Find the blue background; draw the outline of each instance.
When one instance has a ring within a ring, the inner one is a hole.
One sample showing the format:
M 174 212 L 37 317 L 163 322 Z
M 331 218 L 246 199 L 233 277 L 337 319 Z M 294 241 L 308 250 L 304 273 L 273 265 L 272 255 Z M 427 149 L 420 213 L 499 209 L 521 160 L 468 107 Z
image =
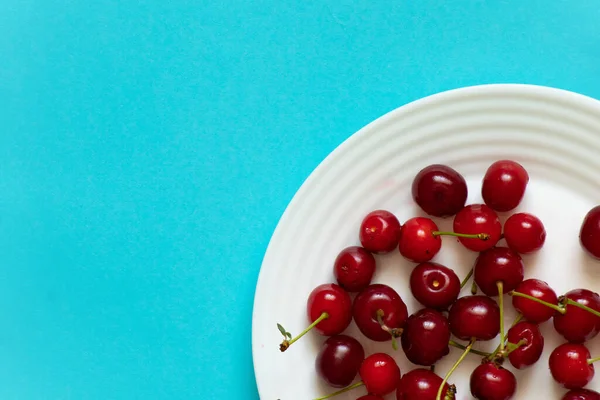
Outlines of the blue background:
M 600 8 L 597 1 L 369 1 L 331 0 L 317 1 L 143 1 L 5 0 L 0 3 L 0 367 L 0 399 L 257 399 L 250 348 L 253 295 L 262 257 L 276 223 L 298 187 L 325 156 L 352 133 L 384 113 L 417 98 L 456 87 L 495 82 L 527 83 L 556 86 L 600 98 Z

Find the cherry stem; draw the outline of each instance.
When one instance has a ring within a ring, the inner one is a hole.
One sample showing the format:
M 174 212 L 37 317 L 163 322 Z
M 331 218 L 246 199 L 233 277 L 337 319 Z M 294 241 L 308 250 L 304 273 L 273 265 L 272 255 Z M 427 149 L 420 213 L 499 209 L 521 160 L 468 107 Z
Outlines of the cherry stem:
M 280 345 L 280 351 L 282 352 L 286 351 L 289 347 L 291 345 L 298 340 L 312 329 L 319 323 L 325 319 L 326 319 L 330 316 L 327 312 L 323 312 L 320 316 L 303 331 L 298 335 L 292 339 L 290 340 L 285 339 Z
M 598 317 L 600 317 L 600 312 L 589 307 L 579 303 L 569 298 L 566 298 L 566 304 L 575 306 L 587 311 L 594 315 Z
M 474 269 L 472 268 L 467 275 L 463 280 L 460 285 L 461 290 L 466 284 L 472 276 L 473 275 Z
M 475 338 L 472 338 L 463 353 L 448 372 L 444 378 L 439 388 L 436 396 L 436 400 L 442 400 L 442 393 L 445 385 L 452 374 L 457 368 L 471 350 L 476 340 Z
M 338 395 L 349 391 L 364 385 L 364 382 L 360 381 L 347 387 L 330 394 L 316 399 L 314 400 L 324 400 Z
M 522 297 L 538 303 L 546 306 L 553 309 L 558 312 L 562 314 L 566 314 L 566 309 L 557 305 L 544 301 L 532 296 L 523 293 L 512 291 L 507 293 L 512 296 Z M 578 303 L 576 303 L 580 306 L 583 306 Z
M 478 290 L 478 289 L 477 285 L 475 281 L 472 282 L 471 291 L 472 295 L 476 295 Z
M 450 340 L 449 343 L 449 345 L 459 349 L 466 350 L 467 346 L 465 346 L 459 343 L 452 340 Z M 490 355 L 492 354 L 485 352 L 474 349 L 471 349 L 470 352 L 471 353 L 486 357 L 492 356 Z
M 493 360 L 497 355 L 500 351 L 500 343 L 493 352 L 488 356 L 488 360 Z M 523 315 L 520 313 L 518 313 L 516 317 L 511 326 L 512 327 L 513 327 L 519 322 L 523 319 Z M 509 342 L 508 346 L 510 347 L 511 344 Z M 506 341 L 507 338 L 505 337 L 504 341 Z
M 587 361 L 588 365 L 590 365 L 594 363 L 595 362 L 600 361 L 600 357 L 595 357 L 597 358 L 588 359 Z
M 499 296 L 500 319 L 500 352 L 504 352 L 505 341 L 504 322 L 503 297 L 503 282 L 501 281 L 496 282 L 498 290 Z
M 486 233 L 472 234 L 459 233 L 455 232 L 441 231 L 434 231 L 432 232 L 433 236 L 453 236 L 457 237 L 473 239 L 488 240 L 490 237 L 490 235 Z
M 398 348 L 397 343 L 395 339 L 401 336 L 401 335 L 403 331 L 401 328 L 391 328 L 386 325 L 383 320 L 384 312 L 382 309 L 378 309 L 376 313 L 377 320 L 379 324 L 380 324 L 382 329 L 390 334 L 392 338 L 392 346 L 394 350 L 398 350 Z
M 527 339 L 523 338 L 516 344 L 508 343 L 507 348 L 508 346 L 508 350 L 502 355 L 507 356 L 522 346 L 527 344 L 528 343 Z

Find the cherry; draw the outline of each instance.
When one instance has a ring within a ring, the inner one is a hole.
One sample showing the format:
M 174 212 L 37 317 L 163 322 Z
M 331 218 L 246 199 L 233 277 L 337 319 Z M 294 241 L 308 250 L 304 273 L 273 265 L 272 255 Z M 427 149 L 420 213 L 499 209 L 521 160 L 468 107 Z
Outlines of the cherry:
M 555 314 L 555 310 L 544 305 L 522 297 L 512 296 L 512 303 L 515 309 L 523 315 L 525 319 L 531 322 L 539 324 L 548 320 Z M 558 301 L 557 296 L 553 289 L 545 282 L 537 279 L 528 279 L 521 282 L 513 291 L 522 293 L 536 298 L 550 304 L 557 305 Z
M 449 353 L 449 342 L 451 334 L 448 321 L 446 317 L 438 311 L 431 309 L 421 309 L 409 317 L 406 323 L 401 339 L 402 348 L 409 361 L 415 364 L 425 366 L 430 366 L 434 364 Z
M 549 358 L 549 365 L 551 374 L 555 381 L 568 389 L 577 389 L 582 388 L 588 384 L 594 376 L 595 371 L 592 362 L 596 360 L 590 359 L 590 351 L 583 344 L 570 343 L 566 343 L 558 346 L 551 354 Z
M 470 234 L 485 233 L 489 236 L 487 240 L 482 240 L 464 237 L 459 237 L 458 239 L 464 247 L 470 250 L 480 252 L 488 249 L 494 247 L 499 240 L 502 232 L 502 227 L 499 219 L 496 213 L 489 207 L 483 204 L 475 204 L 466 206 L 455 215 L 453 223 L 453 231 L 465 234 Z
M 383 284 L 372 284 L 356 296 L 353 305 L 353 314 L 356 324 L 361 332 L 370 339 L 376 341 L 385 341 L 399 337 L 408 317 L 407 307 L 400 296 L 395 290 L 388 286 Z
M 600 205 L 592 208 L 584 217 L 580 230 L 579 236 L 580 244 L 587 254 L 596 259 L 600 259 Z
M 497 211 L 502 212 L 510 211 L 519 205 L 524 195 L 529 179 L 528 173 L 521 165 L 514 161 L 508 160 L 500 160 L 493 163 L 487 170 L 483 179 L 481 192 L 485 204 Z
M 581 306 L 600 312 L 600 296 L 596 293 L 586 289 L 576 289 L 568 292 L 564 295 L 562 300 L 567 302 L 563 313 L 555 313 L 553 320 L 555 330 L 560 334 L 568 341 L 574 343 L 582 343 L 591 339 L 597 335 L 600 331 L 600 318 L 592 313 L 573 304 L 577 303 Z
M 497 336 L 500 330 L 500 310 L 496 302 L 487 296 L 477 295 L 470 295 L 458 299 L 450 308 L 448 318 L 450 325 L 450 329 L 454 336 L 462 340 L 470 340 L 473 338 L 484 341 L 493 339 Z
M 516 391 L 517 381 L 513 373 L 493 362 L 486 361 L 479 365 L 472 373 L 470 379 L 470 390 L 473 397 L 480 400 L 508 400 L 512 398 Z
M 504 237 L 508 246 L 515 251 L 522 254 L 528 254 L 539 250 L 544 244 L 546 237 L 546 232 L 541 220 L 531 214 L 525 213 L 518 213 L 510 216 L 506 221 L 504 225 Z
M 519 254 L 507 247 L 496 247 L 483 251 L 476 260 L 474 270 L 474 280 L 483 293 L 489 296 L 498 296 L 499 292 L 498 286 L 498 282 L 502 282 L 502 293 L 506 293 L 513 290 L 523 281 L 524 275 L 524 264 Z
M 457 300 L 461 289 L 461 283 L 455 272 L 451 269 L 440 264 L 432 262 L 425 262 L 416 266 L 411 273 L 410 280 L 410 288 L 412 293 L 416 300 L 426 307 L 444 311 Z
M 424 168 L 415 177 L 412 184 L 412 196 L 414 200 L 427 214 L 439 217 L 446 217 L 456 214 L 465 204 L 468 194 L 467 185 L 464 177 L 455 170 L 445 165 L 435 164 Z
M 442 383 L 443 379 L 429 369 L 418 368 L 408 372 L 402 376 L 401 380 L 396 392 L 396 400 L 435 400 L 437 392 Z M 448 400 L 453 399 L 456 392 L 455 386 L 445 383 L 441 398 Z
M 375 395 L 367 394 L 369 395 L 362 396 L 356 400 L 385 400 L 380 396 Z
M 310 294 L 307 303 L 307 315 L 311 323 L 306 329 L 293 339 L 291 334 L 278 324 L 278 328 L 284 337 L 284 341 L 280 345 L 280 351 L 286 351 L 289 347 L 292 344 L 314 328 L 320 334 L 326 336 L 331 336 L 339 334 L 345 330 L 352 320 L 352 301 L 348 293 L 339 286 L 335 284 L 323 284 L 316 287 Z
M 376 210 L 369 213 L 363 220 L 360 227 L 359 238 L 363 247 L 369 251 L 375 253 L 387 253 L 393 251 L 397 244 L 401 225 L 395 215 L 388 211 L 384 210 Z
M 371 282 L 376 266 L 376 262 L 374 256 L 364 248 L 356 246 L 350 246 L 341 251 L 334 262 L 334 275 L 339 285 L 348 292 L 359 292 L 368 286 Z
M 518 369 L 524 369 L 536 363 L 540 358 L 544 348 L 544 338 L 540 331 L 539 326 L 530 322 L 522 321 L 510 328 L 507 334 L 508 343 L 518 346 L 508 353 L 508 359 L 513 366 Z
M 560 400 L 600 400 L 600 393 L 592 390 L 586 389 L 574 389 L 566 393 Z
M 337 335 L 328 338 L 323 344 L 317 356 L 315 365 L 318 375 L 328 384 L 333 387 L 341 388 L 349 385 L 354 380 L 365 357 L 365 353 L 363 347 L 355 338 L 345 335 Z

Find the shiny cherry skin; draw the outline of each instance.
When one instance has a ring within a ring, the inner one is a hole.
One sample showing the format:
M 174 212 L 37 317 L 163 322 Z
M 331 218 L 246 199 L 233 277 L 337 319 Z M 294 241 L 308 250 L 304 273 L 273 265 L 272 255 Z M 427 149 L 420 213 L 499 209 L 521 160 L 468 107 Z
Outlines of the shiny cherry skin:
M 410 278 L 410 288 L 413 295 L 417 301 L 426 307 L 442 311 L 447 310 L 457 299 L 461 290 L 460 285 L 460 280 L 453 270 L 440 264 L 432 262 L 425 262 L 416 266 L 411 273 Z
M 505 247 L 494 247 L 480 253 L 476 260 L 474 268 L 474 280 L 483 293 L 489 296 L 498 296 L 499 292 L 497 282 L 503 282 L 503 294 L 513 290 L 524 280 L 524 264 L 520 255 L 509 248 Z
M 415 177 L 412 184 L 412 195 L 413 199 L 420 208 L 428 214 L 437 217 L 446 217 L 454 215 L 463 208 L 466 202 L 468 191 L 466 182 L 463 176 L 455 170 L 450 167 L 445 165 L 435 164 L 424 168 Z
M 472 338 L 483 341 L 494 339 L 499 334 L 500 326 L 500 310 L 497 303 L 489 297 L 480 295 L 470 295 L 458 299 L 450 308 L 448 318 L 450 325 L 450 329 L 453 335 L 462 340 L 468 341 Z
M 483 179 L 481 192 L 484 201 L 486 205 L 499 212 L 504 212 L 512 210 L 518 206 L 522 200 L 529 180 L 528 174 L 524 167 L 515 161 L 507 160 L 500 160 L 493 163 L 487 170 Z
M 587 254 L 596 259 L 600 259 L 600 205 L 599 205 L 592 208 L 584 217 L 580 230 L 579 236 L 580 244 Z
M 375 258 L 370 252 L 363 248 L 358 246 L 351 246 L 342 250 L 335 259 L 334 266 L 334 275 L 339 285 L 348 292 L 358 292 L 364 289 L 370 284 L 376 268 L 376 262 Z
M 588 364 L 588 360 L 591 358 L 589 350 L 583 344 L 569 343 L 565 343 L 560 345 L 550 354 L 549 361 L 550 372 L 555 381 L 567 389 L 577 389 L 582 388 L 588 384 L 592 379 L 595 373 L 593 364 Z
M 438 228 L 434 221 L 425 217 L 415 217 L 405 221 L 400 231 L 400 235 L 398 245 L 399 252 L 408 260 L 419 263 L 430 261 L 440 250 L 442 244 L 441 237 L 433 234 Z
M 525 321 L 521 321 L 510 328 L 507 334 L 508 343 L 518 344 L 522 340 L 526 342 L 513 351 L 508 356 L 509 361 L 516 369 L 524 369 L 536 363 L 541 357 L 544 347 L 544 338 L 537 324 Z
M 555 314 L 555 310 L 546 306 L 525 298 L 513 296 L 512 301 L 513 307 L 524 316 L 527 321 L 539 324 L 549 320 Z M 546 282 L 536 279 L 526 279 L 519 284 L 513 291 L 523 293 L 549 303 L 556 305 L 558 304 L 558 299 L 555 292 Z
M 404 326 L 408 317 L 408 313 L 406 305 L 398 293 L 392 288 L 383 284 L 372 284 L 356 296 L 353 305 L 353 312 L 354 320 L 360 331 L 368 338 L 375 341 L 384 341 L 391 340 L 391 334 L 382 328 L 377 318 L 378 312 L 382 312 L 382 320 L 386 327 L 393 329 L 402 329 Z
M 517 386 L 517 382 L 516 378 L 512 372 L 492 362 L 484 362 L 474 369 L 470 378 L 470 390 L 473 397 L 480 400 L 507 400 L 512 399 L 516 391 Z
M 453 225 L 454 232 L 466 234 L 476 234 L 485 233 L 489 235 L 489 239 L 484 240 L 473 238 L 458 238 L 462 245 L 470 250 L 480 252 L 494 247 L 499 240 L 502 232 L 502 225 L 495 211 L 483 204 L 473 204 L 464 207 L 461 211 L 458 212 L 454 218 Z
M 311 323 L 317 320 L 323 313 L 327 313 L 328 317 L 317 324 L 314 329 L 322 335 L 327 336 L 332 336 L 342 333 L 348 326 L 352 320 L 352 301 L 348 293 L 342 289 L 339 285 L 333 284 L 323 284 L 316 287 L 309 296 L 307 303 L 307 315 Z
M 583 343 L 597 336 L 600 331 L 600 318 L 578 307 L 569 304 L 566 307 L 566 314 L 556 312 L 553 319 L 555 330 L 560 334 L 568 341 L 574 343 Z M 579 303 L 600 312 L 600 295 L 587 289 L 575 289 L 566 293 L 564 297 L 571 299 Z
M 435 400 L 439 388 L 443 381 L 443 379 L 429 369 L 418 368 L 403 374 L 396 392 L 396 400 Z M 442 395 L 442 399 L 445 399 L 448 394 L 450 398 L 454 398 L 455 389 L 446 382 Z
M 319 376 L 329 385 L 333 387 L 342 388 L 350 385 L 357 375 L 360 367 L 365 357 L 365 353 L 362 345 L 353 337 L 346 335 L 337 335 L 328 338 L 323 344 L 317 356 L 315 363 L 315 368 Z
M 510 216 L 506 221 L 504 225 L 504 237 L 508 247 L 521 254 L 529 254 L 537 251 L 543 247 L 546 237 L 546 231 L 543 224 L 540 219 L 533 215 L 528 213 L 517 213 Z
M 369 394 L 380 396 L 384 396 L 396 390 L 400 381 L 401 375 L 400 369 L 393 358 L 387 354 L 383 353 L 376 353 L 367 357 L 363 362 L 359 370 L 359 374 Z
M 424 366 L 430 366 L 434 364 L 449 353 L 449 342 L 451 335 L 449 323 L 446 317 L 438 311 L 426 308 L 418 311 L 409 317 L 407 321 L 401 337 L 401 345 L 408 360 L 414 364 Z
M 600 400 L 600 393 L 592 390 L 586 389 L 573 389 L 566 393 L 560 400 Z
M 359 239 L 363 247 L 370 252 L 382 254 L 391 252 L 397 246 L 401 225 L 396 216 L 391 212 L 384 210 L 375 210 L 366 215 L 361 224 L 359 234 Z

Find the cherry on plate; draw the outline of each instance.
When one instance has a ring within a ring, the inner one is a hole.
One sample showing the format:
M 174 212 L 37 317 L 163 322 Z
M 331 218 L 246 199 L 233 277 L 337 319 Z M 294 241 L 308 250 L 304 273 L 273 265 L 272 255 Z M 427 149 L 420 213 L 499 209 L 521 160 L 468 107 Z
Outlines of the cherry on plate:
M 513 296 L 512 301 L 513 307 L 524 316 L 527 321 L 539 324 L 548 320 L 557 312 L 552 308 L 523 297 Z M 558 305 L 558 299 L 555 292 L 546 282 L 536 279 L 528 279 L 521 282 L 513 291 L 524 294 L 535 298 L 553 305 Z
M 461 288 L 461 283 L 455 272 L 451 269 L 438 263 L 430 262 L 425 262 L 416 266 L 411 273 L 410 278 L 410 288 L 413 295 L 417 301 L 426 307 L 436 309 L 441 311 L 446 310 L 455 302 L 459 295 Z
M 506 369 L 492 362 L 484 362 L 474 369 L 470 378 L 470 390 L 473 397 L 480 400 L 508 400 L 514 397 L 517 386 L 517 381 L 513 373 Z
M 500 310 L 498 304 L 489 297 L 480 295 L 472 295 L 459 298 L 450 308 L 448 318 L 450 325 L 450 329 L 453 335 L 462 340 L 470 340 L 474 338 L 478 340 L 485 341 L 493 339 L 499 334 L 500 328 Z
M 351 246 L 342 250 L 335 259 L 334 266 L 334 275 L 339 285 L 348 292 L 358 292 L 364 289 L 370 284 L 376 268 L 376 262 L 375 258 L 370 252 L 363 248 L 358 246 Z
M 487 170 L 483 179 L 481 193 L 486 205 L 495 210 L 501 212 L 511 211 L 519 205 L 524 195 L 529 179 L 528 173 L 523 166 L 516 162 L 511 160 L 500 160 L 493 163 Z
M 448 319 L 438 311 L 431 309 L 421 309 L 409 317 L 407 321 L 401 337 L 401 343 L 405 354 L 409 361 L 417 365 L 426 366 L 430 366 L 434 364 L 449 353 L 449 342 L 451 334 Z
M 515 251 L 521 254 L 528 254 L 537 251 L 543 247 L 546 237 L 546 232 L 543 224 L 540 219 L 533 215 L 528 213 L 517 213 L 510 216 L 506 221 L 504 225 L 504 237 L 508 246 Z
M 316 358 L 315 367 L 318 375 L 330 386 L 340 388 L 350 385 L 357 375 L 360 367 L 365 357 L 365 353 L 362 345 L 353 337 L 346 335 L 337 335 L 328 338 L 323 344 Z
M 586 389 L 573 389 L 566 393 L 560 400 L 600 400 L 600 393 L 592 390 Z
M 352 311 L 355 322 L 361 332 L 368 338 L 375 341 L 386 341 L 400 336 L 401 331 L 405 324 L 408 317 L 408 313 L 406 305 L 398 293 L 392 287 L 382 284 L 372 284 L 357 295 L 352 306 Z
M 507 334 L 508 342 L 519 347 L 509 353 L 508 358 L 511 364 L 518 369 L 524 369 L 536 363 L 541 357 L 544 347 L 544 338 L 537 324 L 525 321 L 521 321 L 510 328 Z
M 595 373 L 593 363 L 588 362 L 591 358 L 589 350 L 583 344 L 569 343 L 565 343 L 560 345 L 550 354 L 549 361 L 550 372 L 555 381 L 567 389 L 577 389 L 582 388 L 588 384 L 593 378 Z
M 369 394 L 384 396 L 396 390 L 400 381 L 401 375 L 400 369 L 392 357 L 384 353 L 376 353 L 367 357 L 363 362 L 359 371 L 360 376 Z
M 401 226 L 396 216 L 391 212 L 384 210 L 376 210 L 369 213 L 363 220 L 360 227 L 359 238 L 361 243 L 364 248 L 371 252 L 381 254 L 390 252 L 396 248 L 398 241 L 399 234 Z
M 503 294 L 513 290 L 523 281 L 524 275 L 524 264 L 520 255 L 509 248 L 505 247 L 495 247 L 481 252 L 476 260 L 474 268 L 474 280 L 483 293 L 489 296 L 498 296 L 501 288 Z
M 553 320 L 555 330 L 560 334 L 568 341 L 574 343 L 583 343 L 597 336 L 600 331 L 600 318 L 592 313 L 573 304 L 566 303 L 565 313 L 555 313 Z M 587 289 L 575 289 L 566 293 L 563 298 L 600 312 L 600 295 Z
M 596 259 L 600 259 L 600 205 L 592 208 L 585 216 L 580 229 L 579 238 L 582 248 L 592 257 Z
M 483 240 L 466 237 L 458 237 L 458 239 L 464 247 L 470 250 L 480 252 L 491 248 L 495 246 L 499 240 L 502 232 L 502 225 L 497 215 L 494 210 L 484 204 L 474 204 L 466 206 L 454 216 L 453 227 L 454 232 L 467 235 L 482 234 L 487 235 L 487 239 Z
M 439 376 L 429 369 L 418 368 L 403 374 L 396 392 L 396 400 L 435 400 L 439 388 L 442 383 L 443 379 Z M 456 392 L 455 386 L 445 383 L 441 398 L 445 400 L 449 398 L 453 399 Z
M 462 175 L 450 167 L 445 165 L 435 164 L 422 169 L 416 176 L 413 181 L 411 190 L 413 199 L 420 208 L 425 212 L 430 215 L 438 217 L 446 217 L 454 215 L 464 207 L 468 193 L 466 181 Z

